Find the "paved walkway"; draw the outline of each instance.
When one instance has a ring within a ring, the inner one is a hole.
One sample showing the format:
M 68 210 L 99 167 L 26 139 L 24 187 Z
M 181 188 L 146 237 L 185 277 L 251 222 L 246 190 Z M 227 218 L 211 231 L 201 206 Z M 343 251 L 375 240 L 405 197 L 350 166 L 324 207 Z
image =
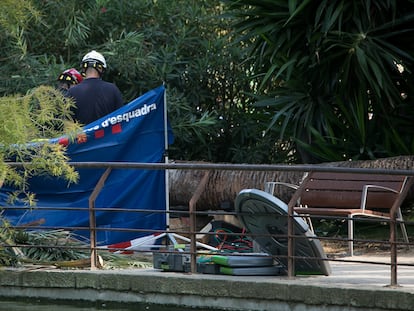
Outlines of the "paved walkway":
M 380 263 L 390 263 L 390 258 L 388 254 L 377 254 L 375 255 L 365 255 L 339 258 L 338 260 L 344 260 L 344 262 L 340 261 L 330 261 L 332 272 L 331 276 L 325 277 L 320 277 L 304 278 L 302 282 L 307 282 L 323 284 L 328 284 L 340 286 L 352 286 L 357 285 L 366 287 L 372 286 L 381 287 L 391 285 L 391 266 Z M 412 254 L 398 255 L 398 263 L 400 264 L 397 269 L 397 282 L 400 289 L 414 290 L 414 257 Z

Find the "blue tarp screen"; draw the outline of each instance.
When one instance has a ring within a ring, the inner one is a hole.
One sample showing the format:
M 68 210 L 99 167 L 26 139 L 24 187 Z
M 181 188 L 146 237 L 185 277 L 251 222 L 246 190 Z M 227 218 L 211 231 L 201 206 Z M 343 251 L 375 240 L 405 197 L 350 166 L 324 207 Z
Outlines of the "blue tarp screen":
M 52 139 L 52 142 L 66 145 L 70 162 L 121 162 L 158 163 L 164 161 L 165 143 L 166 133 L 168 133 L 168 144 L 173 143 L 173 135 L 169 126 L 165 129 L 165 116 L 164 112 L 165 88 L 161 86 L 148 92 L 112 113 L 84 127 L 82 133 L 73 141 L 63 137 Z M 24 224 L 44 219 L 44 227 L 89 227 L 88 200 L 105 169 L 93 169 L 83 168 L 78 170 L 80 177 L 79 183 L 68 185 L 65 180 L 42 176 L 33 178 L 30 182 L 30 190 L 36 194 L 37 203 L 35 209 L 29 210 L 21 208 L 13 210 L 5 210 L 3 214 L 13 225 Z M 113 169 L 95 202 L 95 208 L 121 208 L 164 211 L 166 207 L 165 170 L 121 169 Z M 101 229 L 128 228 L 158 230 L 166 230 L 166 213 L 150 212 L 143 213 L 96 211 L 96 220 L 98 229 L 97 238 L 98 244 L 105 245 L 131 240 L 150 234 L 145 232 L 126 232 Z M 12 189 L 3 186 L 0 192 L 0 204 L 5 206 L 8 194 Z M 82 207 L 85 210 L 53 211 L 47 208 Z M 86 230 L 78 230 L 74 232 L 88 238 L 90 233 Z

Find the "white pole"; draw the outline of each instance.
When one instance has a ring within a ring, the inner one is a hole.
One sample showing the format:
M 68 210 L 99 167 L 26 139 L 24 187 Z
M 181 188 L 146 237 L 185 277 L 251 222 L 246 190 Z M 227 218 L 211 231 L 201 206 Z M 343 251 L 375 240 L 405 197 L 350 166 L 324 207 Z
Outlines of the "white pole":
M 164 158 L 165 164 L 168 164 L 169 160 L 168 159 L 168 119 L 167 104 L 167 100 L 165 83 L 163 83 L 165 89 L 164 90 Z M 169 203 L 169 180 L 168 169 L 165 169 L 165 197 L 166 195 L 165 201 L 166 207 L 165 205 L 166 215 L 166 230 L 169 231 L 170 220 L 169 209 L 170 208 Z

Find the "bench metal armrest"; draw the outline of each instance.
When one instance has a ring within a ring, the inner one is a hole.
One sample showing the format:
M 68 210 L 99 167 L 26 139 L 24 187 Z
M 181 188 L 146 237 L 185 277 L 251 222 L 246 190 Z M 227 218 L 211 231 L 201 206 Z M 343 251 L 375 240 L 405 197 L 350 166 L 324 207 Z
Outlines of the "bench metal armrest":
M 276 181 L 274 182 L 267 182 L 265 183 L 265 187 L 264 191 L 273 195 L 274 190 L 274 186 L 276 185 L 280 185 L 285 186 L 296 190 L 300 187 L 299 186 L 294 184 L 284 182 L 280 182 Z
M 362 193 L 360 209 L 364 211 L 365 211 L 367 199 L 368 194 L 368 190 L 371 188 L 381 189 L 396 193 L 397 194 L 400 192 L 391 188 L 382 186 L 372 185 L 365 185 L 364 184 Z

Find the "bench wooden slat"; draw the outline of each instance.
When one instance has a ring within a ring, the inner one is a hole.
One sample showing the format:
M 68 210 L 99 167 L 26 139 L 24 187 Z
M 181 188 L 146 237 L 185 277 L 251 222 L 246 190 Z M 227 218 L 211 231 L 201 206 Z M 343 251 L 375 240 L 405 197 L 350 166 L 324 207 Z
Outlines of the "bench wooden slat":
M 310 207 L 347 208 L 360 208 L 362 191 L 354 191 L 356 192 L 340 190 L 336 191 L 303 191 L 300 201 L 301 205 L 306 205 Z M 366 207 L 368 209 L 376 208 L 383 209 L 390 209 L 397 196 L 398 195 L 388 192 L 389 193 L 379 192 L 371 192 L 368 196 Z
M 345 189 L 348 191 L 362 191 L 363 186 L 369 184 L 373 184 L 378 186 L 387 187 L 400 192 L 402 181 L 400 180 L 389 181 L 383 180 L 366 180 L 362 179 L 356 180 L 348 180 L 326 179 L 315 179 L 313 178 L 308 181 L 306 185 L 306 189 L 315 190 L 340 190 Z M 374 190 L 377 191 L 385 191 L 383 190 Z
M 398 175 L 386 175 L 370 174 L 356 173 L 334 172 L 313 172 L 309 174 L 311 174 L 314 179 L 338 180 L 342 181 L 351 180 L 359 181 L 357 180 L 372 181 L 398 181 L 403 182 L 406 176 Z
M 295 212 L 299 214 L 303 214 L 323 216 L 337 216 L 360 215 L 364 215 L 380 217 L 389 218 L 390 214 L 389 213 L 379 212 L 380 211 L 366 210 L 363 214 L 360 209 L 350 209 L 330 208 L 295 208 Z

